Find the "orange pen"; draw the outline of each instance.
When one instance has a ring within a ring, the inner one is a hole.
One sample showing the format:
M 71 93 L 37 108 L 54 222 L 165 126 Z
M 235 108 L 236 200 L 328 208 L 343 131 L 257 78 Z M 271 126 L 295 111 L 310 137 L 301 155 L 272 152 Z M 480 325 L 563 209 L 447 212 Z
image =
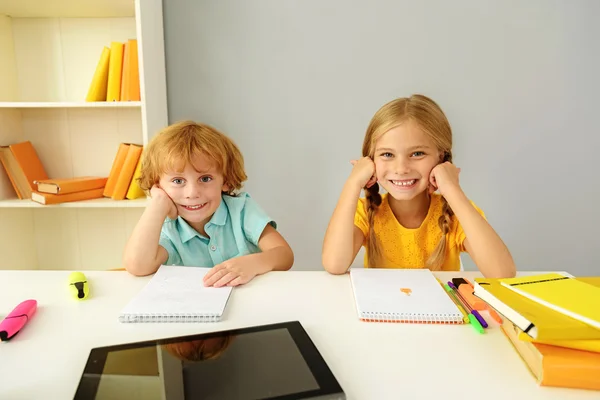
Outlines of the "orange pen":
M 503 320 L 495 310 L 485 302 L 477 297 L 473 294 L 474 288 L 472 284 L 465 278 L 454 278 L 452 281 L 458 288 L 461 294 L 465 299 L 470 304 L 472 308 L 480 311 L 485 309 L 489 314 L 497 323 L 502 324 Z M 453 281 L 456 279 L 456 282 Z

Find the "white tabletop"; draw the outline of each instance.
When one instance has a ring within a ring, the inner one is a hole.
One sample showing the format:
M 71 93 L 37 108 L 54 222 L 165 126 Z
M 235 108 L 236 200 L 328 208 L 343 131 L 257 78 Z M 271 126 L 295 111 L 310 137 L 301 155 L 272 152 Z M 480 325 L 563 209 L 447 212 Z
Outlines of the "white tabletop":
M 134 277 L 125 272 L 85 271 L 91 288 L 91 297 L 79 303 L 70 297 L 67 284 L 68 271 L 0 271 L 0 318 L 4 317 L 21 301 L 31 298 L 38 300 L 38 313 L 11 342 L 0 343 L 0 399 L 71 399 L 74 394 L 91 348 L 100 346 L 295 320 L 300 321 L 316 345 L 344 390 L 348 399 L 418 399 L 422 398 L 501 399 L 599 399 L 600 392 L 570 389 L 539 387 L 525 365 L 497 325 L 489 317 L 490 327 L 484 335 L 478 335 L 470 325 L 439 325 L 359 322 L 355 308 L 349 275 L 336 276 L 317 271 L 272 272 L 258 277 L 248 284 L 233 290 L 223 321 L 216 323 L 182 323 L 124 324 L 117 321 L 119 312 L 150 278 Z M 436 273 L 444 280 L 460 274 Z M 464 271 L 461 276 L 472 277 L 480 275 Z

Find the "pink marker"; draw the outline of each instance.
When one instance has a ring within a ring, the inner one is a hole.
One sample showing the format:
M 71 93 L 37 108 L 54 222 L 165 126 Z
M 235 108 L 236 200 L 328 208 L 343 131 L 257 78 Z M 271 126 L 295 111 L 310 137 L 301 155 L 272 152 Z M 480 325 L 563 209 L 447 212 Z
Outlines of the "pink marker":
M 20 303 L 5 319 L 0 322 L 0 341 L 7 341 L 14 337 L 19 332 L 35 313 L 37 309 L 37 300 L 27 300 Z

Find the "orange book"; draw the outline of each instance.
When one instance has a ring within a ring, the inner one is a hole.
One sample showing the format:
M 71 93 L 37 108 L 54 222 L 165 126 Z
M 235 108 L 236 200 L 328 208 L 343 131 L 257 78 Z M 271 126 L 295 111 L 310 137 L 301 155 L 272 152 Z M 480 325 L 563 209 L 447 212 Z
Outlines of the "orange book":
M 17 170 L 15 172 L 15 177 L 21 181 L 17 184 L 20 194 L 20 198 L 28 199 L 31 198 L 31 192 L 37 189 L 33 181 L 49 179 L 48 178 L 47 174 L 38 156 L 36 151 L 31 142 L 27 141 L 10 145 L 9 147 L 12 154 L 17 165 L 12 168 Z M 22 181 L 24 175 L 25 180 Z
M 65 194 L 52 194 L 46 193 L 32 192 L 32 196 L 31 199 L 36 202 L 44 205 L 57 204 L 68 202 L 80 201 L 94 199 L 102 198 L 104 189 L 102 188 L 84 191 L 76 192 Z
M 51 179 L 39 181 L 36 181 L 37 187 L 37 191 L 43 193 L 58 194 L 62 195 L 82 191 L 104 188 L 108 178 L 91 176 L 85 176 L 83 177 L 78 177 L 63 179 Z
M 121 101 L 140 101 L 141 97 L 140 92 L 140 80 L 139 71 L 138 48 L 137 39 L 129 39 L 125 45 L 123 61 L 123 70 L 121 82 Z
M 4 167 L 9 180 L 11 183 L 19 199 L 23 199 L 25 198 L 22 193 L 26 193 L 27 183 L 26 185 L 27 180 L 20 167 L 13 155 L 8 146 L 0 146 L 0 161 Z
M 600 390 L 600 353 L 578 350 L 555 346 L 522 341 L 517 338 L 521 330 L 505 318 L 501 328 L 536 379 L 539 385 L 546 386 Z
M 129 147 L 127 155 L 125 159 L 118 178 L 116 182 L 114 190 L 111 197 L 115 200 L 124 200 L 131 181 L 133 177 L 138 161 L 142 152 L 143 147 L 132 143 Z
M 129 148 L 129 144 L 125 143 L 120 143 L 119 147 L 111 168 L 104 190 L 103 195 L 107 197 L 111 197 L 113 193 L 115 187 L 121 170 L 127 156 Z

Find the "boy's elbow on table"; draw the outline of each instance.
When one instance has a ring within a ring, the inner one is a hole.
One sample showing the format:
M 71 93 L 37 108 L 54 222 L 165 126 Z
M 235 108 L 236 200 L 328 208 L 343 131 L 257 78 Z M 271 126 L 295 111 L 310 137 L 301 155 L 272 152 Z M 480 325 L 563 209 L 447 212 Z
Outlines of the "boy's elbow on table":
M 285 260 L 282 264 L 282 265 L 280 269 L 284 271 L 290 270 L 292 268 L 295 259 L 293 251 L 290 246 L 285 246 L 283 259 Z
M 152 270 L 148 268 L 148 262 L 140 262 L 139 260 L 129 259 L 124 259 L 123 265 L 126 270 L 131 274 L 135 276 L 144 276 L 149 275 L 155 272 L 158 268 L 158 266 Z

